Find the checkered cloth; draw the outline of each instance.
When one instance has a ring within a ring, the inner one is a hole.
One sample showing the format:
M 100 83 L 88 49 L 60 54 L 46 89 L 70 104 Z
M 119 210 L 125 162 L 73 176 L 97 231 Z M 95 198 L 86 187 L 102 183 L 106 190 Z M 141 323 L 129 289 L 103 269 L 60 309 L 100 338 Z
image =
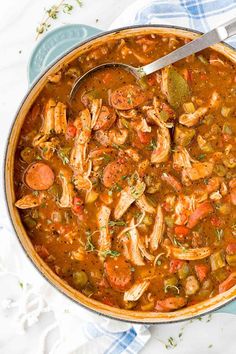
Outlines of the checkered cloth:
M 206 32 L 224 22 L 236 17 L 236 0 L 168 0 L 164 1 L 160 0 L 151 1 L 139 0 L 125 10 L 125 12 L 118 17 L 110 28 L 114 28 L 136 24 L 164 24 L 175 25 L 195 29 L 202 32 Z M 90 339 L 106 339 L 107 348 L 104 350 L 104 354 L 131 354 L 138 353 L 144 347 L 150 336 L 149 326 L 131 326 L 128 330 L 119 332 L 112 332 L 104 328 L 99 324 L 95 324 L 89 323 L 86 327 L 86 336 Z M 233 37 L 227 42 L 236 47 L 236 37 Z

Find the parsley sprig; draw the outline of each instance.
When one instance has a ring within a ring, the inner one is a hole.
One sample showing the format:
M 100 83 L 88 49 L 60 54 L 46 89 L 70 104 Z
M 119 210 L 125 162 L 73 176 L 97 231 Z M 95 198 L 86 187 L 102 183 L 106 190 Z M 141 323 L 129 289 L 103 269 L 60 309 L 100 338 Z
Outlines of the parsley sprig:
M 36 29 L 36 40 L 37 40 L 39 36 L 47 31 L 51 26 L 52 19 L 53 20 L 59 19 L 58 18 L 61 13 L 69 14 L 73 11 L 74 7 L 71 3 L 66 3 L 65 1 L 67 0 L 62 0 L 57 4 L 52 5 L 49 9 L 45 9 L 44 11 L 44 15 L 40 23 Z M 81 7 L 83 3 L 82 4 L 82 0 L 74 0 L 79 7 Z

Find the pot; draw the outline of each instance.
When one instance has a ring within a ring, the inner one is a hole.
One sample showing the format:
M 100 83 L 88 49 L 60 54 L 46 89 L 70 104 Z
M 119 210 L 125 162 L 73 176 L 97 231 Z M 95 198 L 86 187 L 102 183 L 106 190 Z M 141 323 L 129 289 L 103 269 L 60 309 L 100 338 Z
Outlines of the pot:
M 193 39 L 199 36 L 199 33 L 195 32 L 180 27 L 149 25 L 145 26 L 134 26 L 106 32 L 102 32 L 95 28 L 83 25 L 68 25 L 57 29 L 47 34 L 44 38 L 36 47 L 31 57 L 28 69 L 28 77 L 31 85 L 17 112 L 8 140 L 5 159 L 5 193 L 10 217 L 17 236 L 24 250 L 34 265 L 48 281 L 62 293 L 80 305 L 98 313 L 115 319 L 124 320 L 137 323 L 167 323 L 185 320 L 214 311 L 236 313 L 236 302 L 232 302 L 236 297 L 236 286 L 225 292 L 202 302 L 174 312 L 166 313 L 131 311 L 115 308 L 109 306 L 87 297 L 71 287 L 56 275 L 39 256 L 36 252 L 22 224 L 18 210 L 14 205 L 15 199 L 13 179 L 14 161 L 15 152 L 21 128 L 25 117 L 32 104 L 44 86 L 47 80 L 47 76 L 52 74 L 56 71 L 63 65 L 69 63 L 79 55 L 111 39 L 118 39 L 122 37 L 152 33 L 161 34 L 170 33 L 176 36 Z M 213 48 L 231 60 L 236 63 L 236 51 L 231 47 L 222 43 L 214 46 Z

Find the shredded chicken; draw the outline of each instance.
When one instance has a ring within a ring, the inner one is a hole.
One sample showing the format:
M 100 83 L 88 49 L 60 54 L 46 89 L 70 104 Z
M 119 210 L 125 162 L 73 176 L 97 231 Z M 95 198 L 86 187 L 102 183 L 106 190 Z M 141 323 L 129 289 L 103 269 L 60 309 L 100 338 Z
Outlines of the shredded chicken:
M 165 228 L 163 212 L 162 211 L 162 207 L 159 205 L 158 204 L 155 221 L 154 225 L 153 230 L 150 236 L 150 249 L 153 251 L 157 250 L 158 247 L 162 239 L 164 232 Z
M 111 212 L 111 209 L 104 205 L 102 205 L 99 210 L 97 215 L 98 225 L 100 233 L 98 243 L 99 247 L 99 251 L 102 252 L 109 250 L 110 250 L 111 246 L 111 240 L 108 227 L 109 220 Z
M 117 204 L 114 211 L 114 216 L 116 220 L 120 219 L 130 206 L 135 200 L 139 199 L 144 192 L 145 188 L 145 183 L 138 179 L 135 185 L 129 186 L 122 190 Z
M 210 247 L 194 248 L 188 249 L 170 246 L 164 246 L 168 249 L 168 254 L 177 259 L 184 260 L 194 260 L 203 259 L 209 256 L 212 252 L 211 248 Z
M 41 192 L 36 195 L 34 194 L 29 194 L 24 196 L 15 203 L 15 206 L 20 209 L 23 209 L 34 208 L 42 204 L 44 194 Z
M 60 170 L 59 175 L 60 180 L 62 184 L 62 194 L 58 204 L 60 207 L 65 208 L 71 207 L 74 194 L 74 190 L 73 185 L 71 181 L 71 177 L 67 170 L 66 169 L 64 170 Z
M 148 200 L 146 196 L 145 195 L 144 193 L 140 198 L 136 200 L 136 204 L 139 209 L 145 212 L 149 213 L 154 214 L 156 209 L 153 206 Z
M 148 280 L 143 280 L 145 281 L 135 283 L 129 290 L 124 293 L 124 301 L 136 301 L 142 296 L 149 286 L 150 285 L 150 281 Z

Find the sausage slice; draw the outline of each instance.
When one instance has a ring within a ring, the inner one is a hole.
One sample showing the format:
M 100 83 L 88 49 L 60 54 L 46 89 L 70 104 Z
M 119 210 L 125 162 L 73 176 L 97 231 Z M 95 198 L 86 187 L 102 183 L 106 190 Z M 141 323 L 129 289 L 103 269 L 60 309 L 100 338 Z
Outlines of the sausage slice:
M 112 92 L 111 97 L 111 103 L 114 108 L 120 110 L 129 110 L 135 107 L 136 107 L 144 102 L 146 98 L 145 94 L 138 85 L 127 84 L 119 88 Z
M 114 258 L 108 257 L 107 258 L 104 264 L 106 277 L 110 285 L 113 289 L 118 291 L 123 292 L 129 289 L 131 285 L 132 281 L 132 276 L 131 265 L 127 262 L 123 256 L 119 256 Z
M 106 106 L 102 106 L 98 118 L 94 127 L 93 126 L 93 130 L 107 130 L 112 126 L 116 119 L 116 114 L 113 108 L 111 107 Z
M 38 190 L 46 190 L 50 188 L 54 182 L 54 178 L 55 178 L 54 174 L 51 168 L 46 164 L 42 162 L 37 162 L 30 165 L 25 172 L 25 182 L 31 189 Z
M 122 159 L 118 159 L 118 160 L 108 163 L 108 164 L 104 169 L 103 174 L 103 178 L 102 180 L 105 187 L 110 188 L 116 183 L 120 181 L 123 178 L 121 177 L 127 175 L 130 170 L 131 170 L 130 165 L 125 159 L 125 161 Z

